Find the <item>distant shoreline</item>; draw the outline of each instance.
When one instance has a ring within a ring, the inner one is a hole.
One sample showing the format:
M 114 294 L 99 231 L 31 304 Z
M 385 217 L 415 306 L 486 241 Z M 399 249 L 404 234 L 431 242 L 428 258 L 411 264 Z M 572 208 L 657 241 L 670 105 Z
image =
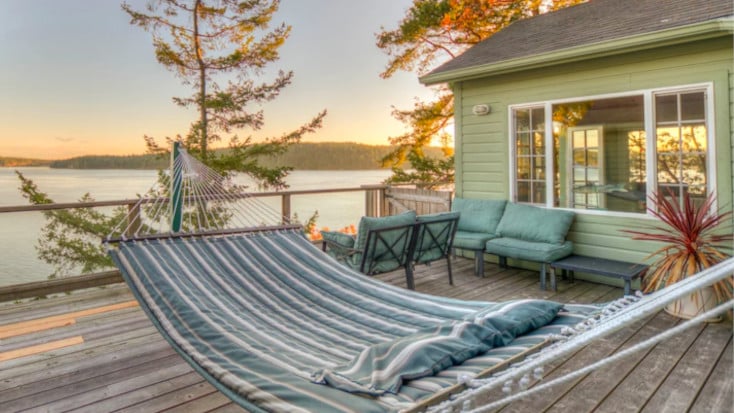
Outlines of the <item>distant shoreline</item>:
M 356 143 L 349 143 L 324 142 L 320 143 L 301 143 L 293 146 L 284 154 L 273 158 L 261 159 L 263 166 L 269 167 L 286 165 L 298 170 L 373 170 L 388 169 L 381 166 L 381 159 L 387 155 L 395 147 L 384 145 L 368 145 Z M 168 168 L 169 160 L 150 154 L 121 156 L 109 155 L 93 155 L 83 156 L 62 160 L 43 160 L 13 157 L 0 157 L 0 167 L 41 167 L 45 166 L 56 169 L 110 169 L 155 170 Z M 443 158 L 443 154 L 440 148 L 427 148 L 426 153 L 430 158 Z

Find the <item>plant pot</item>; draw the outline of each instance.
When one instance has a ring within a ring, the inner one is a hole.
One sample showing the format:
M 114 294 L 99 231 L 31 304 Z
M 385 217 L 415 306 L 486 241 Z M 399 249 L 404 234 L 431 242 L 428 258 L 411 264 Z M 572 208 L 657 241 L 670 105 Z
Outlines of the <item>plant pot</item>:
M 684 319 L 690 319 L 695 317 L 702 313 L 715 308 L 717 304 L 717 299 L 713 287 L 708 286 L 690 295 L 682 298 L 667 305 L 664 310 L 669 314 Z M 718 322 L 722 321 L 722 316 L 711 319 L 704 320 L 707 322 Z

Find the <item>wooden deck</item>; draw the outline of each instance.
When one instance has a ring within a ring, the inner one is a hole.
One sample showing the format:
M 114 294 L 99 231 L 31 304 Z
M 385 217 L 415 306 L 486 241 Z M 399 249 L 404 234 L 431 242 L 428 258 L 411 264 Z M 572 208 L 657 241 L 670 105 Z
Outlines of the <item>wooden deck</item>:
M 0 411 L 87 412 L 127 411 L 132 412 L 243 412 L 201 378 L 170 347 L 150 323 L 125 286 L 117 285 L 38 301 L 0 304 Z M 734 401 L 732 330 L 730 322 L 695 327 L 684 334 L 604 370 L 593 373 L 574 383 L 557 388 L 549 393 L 507 406 L 502 412 L 687 412 L 731 412 Z M 416 272 L 417 291 L 459 298 L 498 301 L 521 297 L 534 297 L 581 303 L 610 301 L 622 295 L 622 289 L 577 281 L 573 284 L 560 280 L 557 292 L 539 292 L 537 273 L 514 269 L 501 269 L 488 263 L 484 279 L 473 276 L 473 261 L 460 258 L 454 262 L 455 287 L 449 286 L 444 264 L 419 267 Z M 680 322 L 667 314 L 660 313 L 600 341 L 546 369 L 549 377 L 586 365 L 591 361 L 625 348 Z M 378 276 L 384 281 L 404 287 L 405 281 L 401 271 Z

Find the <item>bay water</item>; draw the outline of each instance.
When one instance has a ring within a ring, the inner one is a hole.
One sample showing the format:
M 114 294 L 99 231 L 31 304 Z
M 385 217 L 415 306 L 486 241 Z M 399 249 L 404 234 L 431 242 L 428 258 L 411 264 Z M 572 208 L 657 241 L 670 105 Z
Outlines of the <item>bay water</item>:
M 0 168 L 0 206 L 28 205 L 28 201 L 23 198 L 19 189 L 20 183 L 15 171 L 20 172 L 35 183 L 40 191 L 45 193 L 56 202 L 76 202 L 87 192 L 97 201 L 132 199 L 145 192 L 156 183 L 157 172 L 150 170 L 87 170 L 53 169 L 45 167 L 21 168 L 6 168 Z M 54 271 L 51 266 L 39 260 L 36 248 L 46 220 L 41 212 L 0 213 L 0 286 L 45 280 Z M 317 226 L 338 229 L 358 222 L 365 213 L 364 191 L 291 196 L 292 210 L 302 222 L 318 211 Z M 333 171 L 310 171 L 298 170 L 291 172 L 287 179 L 289 190 L 310 190 L 359 187 L 360 185 L 379 184 L 390 175 L 390 170 Z M 276 209 L 280 209 L 280 197 L 263 199 Z M 259 190 L 243 176 L 237 180 L 247 185 L 254 192 Z

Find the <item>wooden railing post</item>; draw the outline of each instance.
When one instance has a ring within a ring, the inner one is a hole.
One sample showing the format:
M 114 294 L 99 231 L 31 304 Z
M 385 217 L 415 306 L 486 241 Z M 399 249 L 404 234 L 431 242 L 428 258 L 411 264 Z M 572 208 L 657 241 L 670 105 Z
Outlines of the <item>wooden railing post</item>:
M 135 233 L 139 230 L 141 226 L 140 210 L 140 206 L 138 202 L 134 203 L 128 204 L 128 216 L 131 221 L 128 222 L 128 229 L 125 235 L 128 237 L 133 237 Z
M 291 220 L 291 194 L 281 194 L 281 208 L 283 219 L 283 224 L 288 224 Z
M 365 190 L 365 216 L 376 217 L 384 216 L 384 212 L 383 205 L 385 185 L 363 185 L 359 186 Z

